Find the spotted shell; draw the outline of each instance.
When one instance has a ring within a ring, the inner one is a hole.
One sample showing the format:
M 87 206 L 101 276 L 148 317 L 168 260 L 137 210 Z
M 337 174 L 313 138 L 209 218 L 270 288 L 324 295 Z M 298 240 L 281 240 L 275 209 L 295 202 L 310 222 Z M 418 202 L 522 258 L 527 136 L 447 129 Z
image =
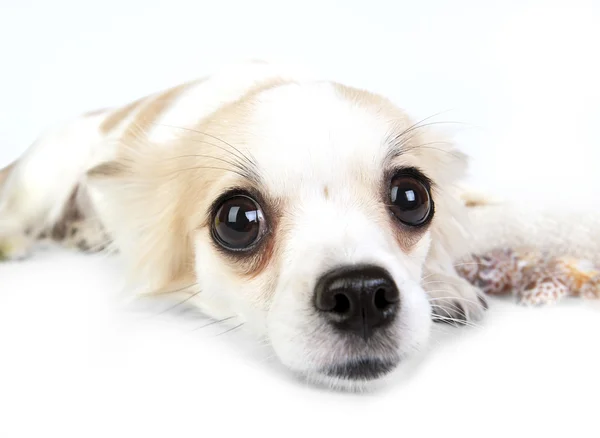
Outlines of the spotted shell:
M 567 257 L 551 257 L 542 252 L 529 249 L 520 249 L 500 248 L 481 254 L 474 254 L 462 263 L 457 265 L 457 273 L 489 295 L 514 294 L 520 303 L 527 305 L 538 305 L 555 303 L 567 296 L 580 296 L 586 298 L 600 298 L 600 268 L 589 261 Z

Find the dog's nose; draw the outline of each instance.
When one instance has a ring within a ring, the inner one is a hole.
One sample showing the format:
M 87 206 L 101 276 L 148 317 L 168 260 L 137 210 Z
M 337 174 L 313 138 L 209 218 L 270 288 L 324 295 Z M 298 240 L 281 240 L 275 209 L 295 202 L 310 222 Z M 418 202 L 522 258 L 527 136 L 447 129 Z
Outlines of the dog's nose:
M 326 319 L 340 330 L 354 333 L 362 337 L 366 340 L 378 329 L 384 327 L 392 321 L 398 311 L 400 303 L 399 293 L 394 281 L 386 270 L 376 266 L 361 265 L 359 266 L 346 266 L 335 269 L 327 273 L 320 278 L 315 288 L 315 306 Z

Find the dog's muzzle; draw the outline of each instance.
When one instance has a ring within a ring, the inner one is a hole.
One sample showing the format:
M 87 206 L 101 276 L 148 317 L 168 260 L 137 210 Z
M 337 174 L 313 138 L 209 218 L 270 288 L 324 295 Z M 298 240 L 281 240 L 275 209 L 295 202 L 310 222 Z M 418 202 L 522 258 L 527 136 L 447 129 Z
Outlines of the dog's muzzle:
M 397 286 L 387 271 L 380 267 L 368 265 L 355 265 L 339 267 L 324 274 L 317 283 L 314 293 L 314 304 L 319 314 L 345 338 L 345 342 L 351 342 L 364 351 L 365 355 L 345 362 L 333 364 L 322 371 L 328 375 L 353 380 L 370 380 L 386 374 L 396 366 L 397 360 L 384 359 L 373 352 L 374 338 L 386 338 L 391 335 L 384 330 L 394 321 L 400 308 L 400 296 Z

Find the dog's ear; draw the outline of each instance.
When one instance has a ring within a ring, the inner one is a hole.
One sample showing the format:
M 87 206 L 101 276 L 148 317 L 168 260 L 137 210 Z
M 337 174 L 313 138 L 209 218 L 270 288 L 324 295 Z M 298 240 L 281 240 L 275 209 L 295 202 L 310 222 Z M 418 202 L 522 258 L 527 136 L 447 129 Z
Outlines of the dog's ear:
M 450 135 L 439 130 L 428 128 L 419 131 L 412 153 L 417 163 L 433 181 L 432 194 L 435 204 L 435 218 L 430 228 L 432 237 L 432 241 L 428 263 L 433 265 L 427 268 L 433 271 L 435 264 L 444 259 L 447 264 L 463 255 L 467 247 L 469 222 L 464 200 L 460 198 L 461 193 L 460 186 L 467 175 L 469 156 L 456 147 Z
M 187 186 L 181 178 L 182 174 L 176 166 L 182 160 L 172 160 L 165 150 L 149 146 L 141 151 L 132 147 L 122 147 L 117 157 L 94 167 L 87 172 L 88 187 L 103 218 L 103 222 L 127 265 L 131 283 L 145 291 L 173 290 L 173 284 L 191 282 L 194 256 L 187 210 L 183 201 Z

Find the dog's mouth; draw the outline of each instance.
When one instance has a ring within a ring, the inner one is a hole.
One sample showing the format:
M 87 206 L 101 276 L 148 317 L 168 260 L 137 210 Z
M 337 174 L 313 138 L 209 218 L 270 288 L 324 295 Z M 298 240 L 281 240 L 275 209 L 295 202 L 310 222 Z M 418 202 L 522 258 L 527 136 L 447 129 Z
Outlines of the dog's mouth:
M 368 381 L 380 378 L 388 374 L 397 367 L 399 361 L 386 360 L 377 358 L 362 358 L 357 360 L 336 364 L 323 369 L 322 373 L 330 377 L 353 381 Z

